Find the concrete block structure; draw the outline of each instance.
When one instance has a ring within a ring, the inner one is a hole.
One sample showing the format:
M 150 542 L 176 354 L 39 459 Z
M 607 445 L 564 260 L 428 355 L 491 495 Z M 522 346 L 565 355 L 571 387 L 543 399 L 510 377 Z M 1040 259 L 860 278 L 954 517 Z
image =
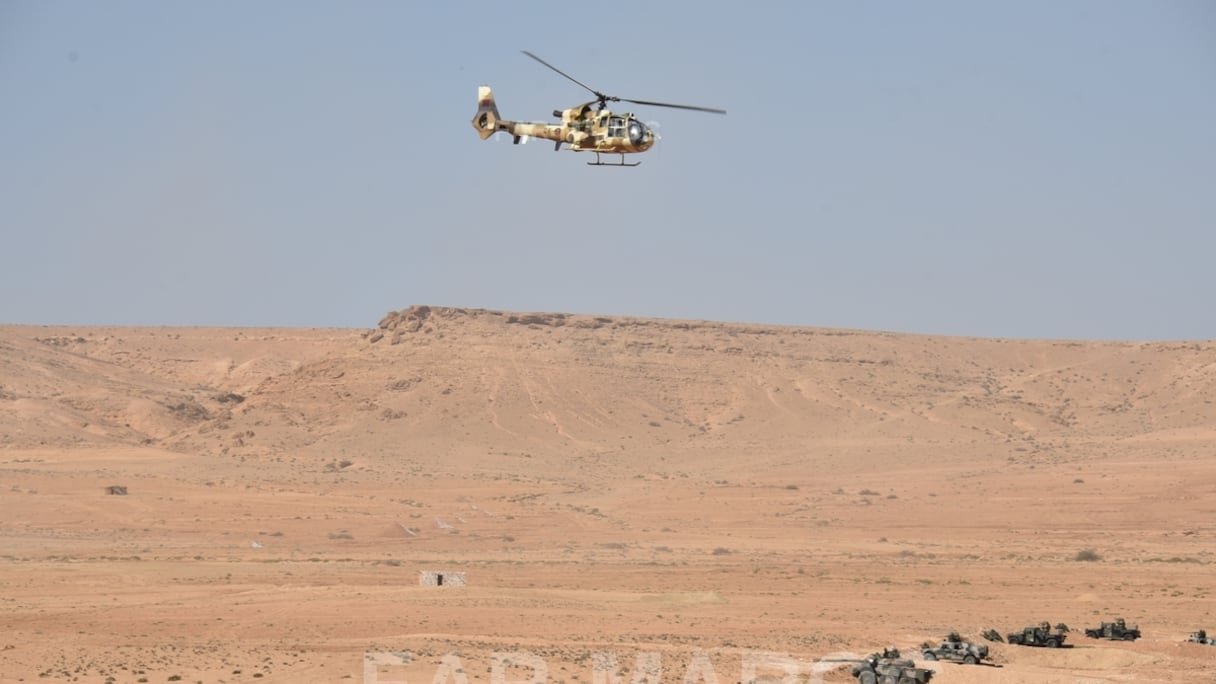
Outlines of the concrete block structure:
M 455 572 L 423 570 L 420 574 L 420 586 L 466 586 L 466 577 L 464 572 Z

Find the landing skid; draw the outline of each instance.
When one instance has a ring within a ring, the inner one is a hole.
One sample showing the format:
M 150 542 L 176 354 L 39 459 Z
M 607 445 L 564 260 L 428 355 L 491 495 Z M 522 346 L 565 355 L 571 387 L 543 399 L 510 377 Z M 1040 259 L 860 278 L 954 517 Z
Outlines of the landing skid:
M 637 167 L 642 162 L 626 163 L 624 160 L 624 154 L 620 153 L 620 161 L 617 163 L 605 163 L 601 161 L 600 153 L 596 152 L 596 162 L 587 162 L 587 165 L 594 166 L 628 167 Z

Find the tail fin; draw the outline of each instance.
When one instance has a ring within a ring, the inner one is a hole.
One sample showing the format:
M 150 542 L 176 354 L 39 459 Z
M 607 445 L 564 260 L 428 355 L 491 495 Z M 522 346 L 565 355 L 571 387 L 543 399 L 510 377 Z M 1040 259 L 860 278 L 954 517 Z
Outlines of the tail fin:
M 478 108 L 477 113 L 472 120 L 472 125 L 477 129 L 481 139 L 485 140 L 492 136 L 499 128 L 498 124 L 500 120 L 499 112 L 496 106 L 491 88 L 487 86 L 479 86 L 478 91 Z

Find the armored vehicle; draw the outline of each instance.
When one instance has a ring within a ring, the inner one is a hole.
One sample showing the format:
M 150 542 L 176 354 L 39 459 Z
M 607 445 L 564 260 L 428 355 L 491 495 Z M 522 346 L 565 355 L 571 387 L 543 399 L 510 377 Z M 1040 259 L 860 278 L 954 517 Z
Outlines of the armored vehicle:
M 1131 641 L 1141 637 L 1141 633 L 1137 626 L 1128 627 L 1124 619 L 1120 617 L 1114 622 L 1102 622 L 1100 626 L 1095 628 L 1085 628 L 1085 636 L 1092 638 L 1100 638 L 1114 640 L 1124 640 Z
M 931 670 L 915 667 L 913 660 L 901 657 L 899 652 L 896 648 L 884 649 L 882 654 L 875 653 L 853 666 L 852 673 L 858 680 L 859 684 L 923 684 L 929 681 L 933 674 Z
M 1007 634 L 1007 642 L 1011 644 L 1054 648 L 1062 646 L 1066 638 L 1067 627 L 1061 623 L 1057 625 L 1055 631 L 1051 629 L 1050 623 L 1043 621 L 1040 625 L 1027 627 L 1019 632 L 1012 632 Z
M 924 660 L 933 661 L 937 660 L 969 664 L 976 664 L 988 656 L 989 650 L 988 645 L 978 645 L 963 640 L 957 632 L 951 632 L 937 647 L 927 642 L 922 645 L 922 656 Z
M 1208 645 L 1216 645 L 1216 638 L 1208 637 L 1206 631 L 1201 629 L 1189 635 L 1187 641 L 1190 642 Z

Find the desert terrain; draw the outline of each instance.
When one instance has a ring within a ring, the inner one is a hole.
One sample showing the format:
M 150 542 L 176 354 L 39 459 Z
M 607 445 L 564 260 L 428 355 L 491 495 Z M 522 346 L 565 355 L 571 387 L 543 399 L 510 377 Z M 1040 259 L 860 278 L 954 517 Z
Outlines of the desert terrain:
M 864 655 L 892 644 L 911 654 L 953 630 L 980 644 L 982 630 L 1014 631 L 1045 620 L 1070 626 L 1066 649 L 992 645 L 990 665 L 927 664 L 936 683 L 1207 682 L 1216 678 L 1216 648 L 1183 642 L 1196 629 L 1216 627 L 1216 341 L 1108 342 L 958 338 L 832 329 L 413 306 L 360 329 L 262 329 L 0 326 L 0 682 L 386 682 L 483 684 L 543 679 L 546 684 L 732 683 L 751 678 L 743 666 L 758 654 L 777 654 L 802 664 Z M 1144 637 L 1131 643 L 1086 639 L 1081 630 L 1118 617 L 1139 625 Z M 852 682 L 847 663 L 818 663 L 798 681 Z M 420 587 L 420 572 L 465 573 L 466 586 Z M 762 666 L 756 678 L 780 681 L 780 668 Z

